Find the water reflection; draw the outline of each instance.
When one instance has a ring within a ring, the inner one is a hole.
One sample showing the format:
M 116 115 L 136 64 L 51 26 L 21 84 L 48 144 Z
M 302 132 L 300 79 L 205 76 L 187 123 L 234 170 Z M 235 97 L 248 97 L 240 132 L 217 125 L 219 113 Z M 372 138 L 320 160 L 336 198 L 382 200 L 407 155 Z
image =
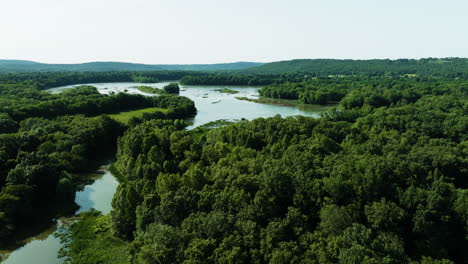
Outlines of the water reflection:
M 24 242 L 24 246 L 17 249 L 10 253 L 5 251 L 3 255 L 4 260 L 1 264 L 56 264 L 63 263 L 64 259 L 58 258 L 58 253 L 61 246 L 60 239 L 52 235 L 62 224 L 59 219 L 58 223 L 40 234 Z M 91 177 L 95 179 L 91 184 L 84 186 L 83 190 L 76 192 L 75 202 L 80 206 L 76 214 L 89 210 L 93 208 L 103 212 L 105 214 L 109 213 L 111 209 L 111 202 L 118 185 L 117 181 L 108 170 L 108 165 L 101 167 L 96 173 L 83 175 L 83 177 Z

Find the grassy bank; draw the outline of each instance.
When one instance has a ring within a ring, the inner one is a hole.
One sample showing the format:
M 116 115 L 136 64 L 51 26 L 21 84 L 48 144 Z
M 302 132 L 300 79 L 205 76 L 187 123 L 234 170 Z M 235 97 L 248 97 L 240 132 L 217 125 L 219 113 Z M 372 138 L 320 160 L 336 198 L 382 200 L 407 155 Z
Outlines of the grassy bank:
M 119 114 L 115 114 L 109 115 L 109 116 L 119 122 L 126 124 L 128 124 L 128 122 L 131 118 L 135 117 L 139 118 L 140 117 L 145 113 L 158 112 L 156 111 L 163 112 L 163 113 L 167 112 L 167 109 L 162 108 L 150 107 L 152 108 L 148 108 L 118 113 Z
M 256 98 L 240 97 L 235 97 L 236 99 L 246 101 L 264 104 L 269 104 L 278 105 L 289 106 L 298 107 L 305 110 L 322 111 L 326 111 L 336 106 L 336 104 L 321 105 L 309 104 L 301 104 L 298 100 L 278 99 L 277 99 L 262 97 L 255 99 Z
M 81 214 L 79 220 L 72 224 L 69 229 L 63 233 L 58 235 L 66 242 L 64 248 L 62 248 L 60 254 L 67 259 L 67 263 L 74 264 L 82 263 L 91 264 L 98 263 L 103 264 L 107 263 L 118 264 L 128 263 L 129 259 L 129 244 L 123 240 L 113 236 L 110 226 L 109 215 L 103 215 L 97 211 L 92 211 Z
M 224 89 L 216 89 L 215 91 L 221 92 L 221 93 L 236 94 L 240 92 L 238 91 L 226 88 L 222 88 Z
M 145 93 L 154 94 L 165 94 L 167 93 L 163 90 L 158 88 L 155 88 L 147 86 L 137 86 L 139 87 L 135 87 L 140 91 Z

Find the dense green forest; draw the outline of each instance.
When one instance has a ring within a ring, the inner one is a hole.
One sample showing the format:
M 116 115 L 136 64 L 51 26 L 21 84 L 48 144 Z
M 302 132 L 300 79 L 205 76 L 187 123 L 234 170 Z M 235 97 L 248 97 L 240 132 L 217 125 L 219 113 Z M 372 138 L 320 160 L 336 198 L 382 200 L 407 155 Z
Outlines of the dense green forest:
M 182 71 L 141 71 L 137 72 L 60 72 L 38 73 L 14 73 L 0 74 L 0 84 L 14 84 L 21 88 L 24 87 L 29 87 L 39 89 L 43 89 L 62 86 L 75 84 L 94 83 L 119 82 L 131 82 L 150 83 L 164 81 L 178 80 L 187 75 L 199 75 L 207 73 L 202 73 Z
M 334 60 L 330 59 L 296 60 L 268 63 L 255 67 L 240 71 L 233 71 L 225 73 L 213 73 L 199 74 L 195 76 L 190 75 L 183 77 L 181 81 L 183 84 L 200 85 L 259 85 L 280 84 L 288 82 L 300 82 L 310 80 L 316 78 L 341 78 L 346 76 L 361 77 L 385 76 L 394 78 L 399 77 L 420 77 L 425 78 L 430 77 L 459 78 L 468 79 L 468 59 L 462 58 L 448 58 L 438 59 L 428 58 L 417 60 L 410 59 L 388 60 Z
M 79 64 L 46 64 L 29 61 L 9 60 L 0 60 L 0 72 L 81 72 L 138 71 L 197 71 L 214 72 L 212 71 L 235 72 L 258 75 L 259 74 L 285 74 L 308 73 L 317 76 L 340 75 L 356 75 L 379 76 L 387 74 L 395 75 L 410 74 L 416 74 L 422 76 L 463 77 L 468 77 L 468 59 L 464 58 L 423 58 L 421 59 L 398 59 L 394 60 L 386 59 L 362 60 L 312 59 L 302 59 L 264 63 L 245 62 L 197 65 L 153 65 L 132 63 L 110 62 L 95 62 Z
M 259 91 L 260 96 L 278 99 L 286 99 L 297 100 L 303 104 L 323 104 L 341 102 L 342 106 L 347 108 L 361 107 L 364 103 L 375 107 L 388 106 L 402 102 L 411 103 L 426 95 L 434 94 L 438 95 L 451 93 L 468 90 L 468 80 L 433 77 L 421 78 L 400 77 L 396 78 L 390 77 L 361 77 L 349 76 L 351 77 L 331 78 L 316 78 L 302 82 L 277 84 L 262 87 Z
M 71 263 L 379 263 L 443 264 L 468 262 L 468 83 L 462 74 L 453 79 L 441 69 L 434 76 L 391 74 L 340 76 L 292 74 L 194 74 L 172 72 L 134 73 L 125 72 L 83 73 L 32 73 L 0 75 L 0 244 L 10 241 L 22 227 L 35 222 L 40 215 L 55 216 L 65 208 L 71 211 L 79 173 L 86 167 L 91 167 L 106 154 L 116 152 L 117 158 L 111 169 L 120 183 L 114 198 L 110 215 L 91 212 L 82 214 L 80 220 L 71 226 L 65 252 Z M 195 104 L 188 98 L 177 96 L 178 86 L 171 84 L 157 97 L 124 94 L 101 95 L 94 87 L 84 86 L 58 94 L 40 91 L 49 87 L 78 83 L 122 81 L 169 80 L 178 75 L 185 82 L 240 84 L 254 80 L 265 86 L 259 90 L 261 96 L 322 104 L 333 102 L 338 105 L 318 119 L 304 116 L 261 118 L 218 127 L 207 126 L 186 130 L 187 122 L 181 120 L 196 113 Z M 111 118 L 111 114 L 152 107 L 165 110 L 145 113 L 123 124 Z
M 250 68 L 242 71 L 248 73 L 263 74 L 294 73 L 300 72 L 305 73 L 314 73 L 319 76 L 336 75 L 364 75 L 371 76 L 392 75 L 415 74 L 420 76 L 461 77 L 468 78 L 468 58 L 423 58 L 421 59 L 399 59 L 395 60 L 385 59 L 363 60 L 347 60 L 325 59 L 303 59 L 275 62 L 264 64 L 257 67 Z
M 83 86 L 57 94 L 52 94 L 39 90 L 45 88 L 64 76 L 70 81 L 75 81 L 72 74 L 57 74 L 44 79 L 27 79 L 27 74 L 2 76 L 0 77 L 8 80 L 0 84 L 0 247 L 14 239 L 21 228 L 39 223 L 41 218 L 49 219 L 63 213 L 72 213 L 76 209 L 73 205 L 76 186 L 84 180 L 77 177 L 78 173 L 88 168 L 93 168 L 100 159 L 115 152 L 117 138 L 127 129 L 127 125 L 120 123 L 106 115 L 131 110 L 152 107 L 166 110 L 163 112 L 146 113 L 140 118 L 132 118 L 129 125 L 134 125 L 153 118 L 164 119 L 186 118 L 197 113 L 194 103 L 188 98 L 167 94 L 156 97 L 149 97 L 122 93 L 110 95 L 101 95 L 95 87 Z M 20 80 L 8 78 L 12 76 L 21 76 Z M 84 79 L 92 75 L 83 74 Z M 46 77 L 46 75 L 32 75 Z
M 183 77 L 180 81 L 182 84 L 193 85 L 245 85 L 258 86 L 281 83 L 290 82 L 298 82 L 307 79 L 302 73 L 280 74 L 254 74 L 232 73 L 224 73 L 210 74 L 206 73 L 208 74 L 188 75 Z
M 103 240 L 113 232 L 117 237 L 113 243 L 131 259 L 121 262 L 142 263 L 463 263 L 468 261 L 468 145 L 468 91 L 465 83 L 447 80 L 431 85 L 432 81 L 405 85 L 397 89 L 382 80 L 377 93 L 383 95 L 414 90 L 419 91 L 411 100 L 404 96 L 391 103 L 375 103 L 375 93 L 350 92 L 342 99 L 338 109 L 326 113 L 319 119 L 298 116 L 285 118 L 277 117 L 244 121 L 214 129 L 202 128 L 186 131 L 181 124 L 170 120 L 149 120 L 133 127 L 118 140 L 117 161 L 113 167 L 121 182 L 114 198 L 110 219 L 94 213 L 72 227 L 75 237 L 69 248 L 77 263 L 97 263 L 104 260 L 96 250 L 109 254 L 113 244 L 109 241 L 104 248 L 94 244 L 85 237 L 77 238 L 77 230 L 101 230 L 90 236 Z M 406 82 L 396 79 L 401 85 Z

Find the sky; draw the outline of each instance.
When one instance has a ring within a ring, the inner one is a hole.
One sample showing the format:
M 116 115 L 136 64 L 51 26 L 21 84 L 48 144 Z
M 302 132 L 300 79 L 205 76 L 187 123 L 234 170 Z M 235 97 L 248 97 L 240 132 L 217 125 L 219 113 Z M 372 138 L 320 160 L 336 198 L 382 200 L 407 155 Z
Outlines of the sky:
M 301 58 L 326 58 L 349 59 L 445 57 L 468 57 L 468 0 L 462 0 L 229 0 L 23 0 L 0 0 L 0 59 L 19 59 L 50 63 L 77 63 L 95 61 L 117 61 L 154 64 L 195 64 L 243 61 L 266 62 Z

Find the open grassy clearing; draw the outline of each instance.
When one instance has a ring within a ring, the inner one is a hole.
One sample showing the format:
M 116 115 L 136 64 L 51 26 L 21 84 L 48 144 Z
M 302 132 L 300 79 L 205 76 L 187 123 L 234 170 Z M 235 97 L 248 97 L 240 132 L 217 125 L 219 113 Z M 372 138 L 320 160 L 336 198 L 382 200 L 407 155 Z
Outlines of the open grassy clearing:
M 158 88 L 155 88 L 147 86 L 137 86 L 139 87 L 135 87 L 140 91 L 145 93 L 154 94 L 165 94 L 167 93 L 163 90 Z
M 222 88 L 224 89 L 216 89 L 216 91 L 223 93 L 236 94 L 240 92 L 238 91 L 226 88 Z
M 99 211 L 92 211 L 84 213 L 80 216 L 78 221 L 72 224 L 69 230 L 57 234 L 65 243 L 59 254 L 61 257 L 65 257 L 67 263 L 103 263 L 113 263 L 111 264 L 129 263 L 129 244 L 123 240 L 113 236 L 110 227 L 110 215 L 103 216 Z
M 165 113 L 167 112 L 167 109 L 154 107 L 149 107 L 151 108 L 146 108 L 137 110 L 122 112 L 115 114 L 108 115 L 112 118 L 122 123 L 127 124 L 130 119 L 134 117 L 140 117 L 145 113 L 157 112 L 157 111 Z

